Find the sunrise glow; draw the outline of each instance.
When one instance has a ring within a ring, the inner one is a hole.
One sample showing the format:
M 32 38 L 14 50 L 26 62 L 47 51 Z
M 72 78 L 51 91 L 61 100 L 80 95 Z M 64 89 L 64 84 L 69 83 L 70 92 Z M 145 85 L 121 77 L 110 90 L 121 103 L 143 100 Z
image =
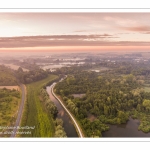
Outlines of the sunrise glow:
M 145 51 L 150 50 L 150 13 L 0 13 L 0 50 L 3 51 L 11 50 L 14 51 L 44 51 L 42 50 L 51 51 L 58 51 L 62 52 L 69 51 L 88 51 L 92 50 L 99 51 L 105 51 L 109 50 L 118 51 L 134 51 L 138 50 Z

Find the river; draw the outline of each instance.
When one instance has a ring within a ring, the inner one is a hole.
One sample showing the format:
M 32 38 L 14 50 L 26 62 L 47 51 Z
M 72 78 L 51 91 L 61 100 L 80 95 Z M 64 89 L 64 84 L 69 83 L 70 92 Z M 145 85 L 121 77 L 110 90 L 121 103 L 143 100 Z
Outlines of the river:
M 139 120 L 135 119 L 129 118 L 129 120 L 126 124 L 116 125 L 109 125 L 110 127 L 109 131 L 103 132 L 102 135 L 104 137 L 135 137 L 133 138 L 140 137 L 150 137 L 150 133 L 145 133 L 141 131 L 138 131 L 138 127 L 140 123 Z
M 50 98 L 55 104 L 58 110 L 58 113 L 57 118 L 59 118 L 63 120 L 63 126 L 65 131 L 67 135 L 67 137 L 78 137 L 78 135 L 74 126 L 71 119 L 70 118 L 64 109 L 59 102 L 52 94 L 51 89 L 53 85 L 49 86 L 48 87 L 47 85 L 46 90 L 48 93 L 50 97 Z

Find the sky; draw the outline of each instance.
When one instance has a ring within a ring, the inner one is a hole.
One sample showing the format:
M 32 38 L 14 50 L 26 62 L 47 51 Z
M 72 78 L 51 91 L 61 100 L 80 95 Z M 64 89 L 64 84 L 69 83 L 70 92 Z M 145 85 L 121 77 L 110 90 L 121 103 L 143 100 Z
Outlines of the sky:
M 150 13 L 97 13 L 61 13 L 28 13 L 30 12 L 22 13 L 16 13 L 0 13 L 0 51 L 12 50 L 13 51 L 51 51 L 108 51 L 106 50 L 112 51 L 114 50 L 119 51 L 150 51 Z

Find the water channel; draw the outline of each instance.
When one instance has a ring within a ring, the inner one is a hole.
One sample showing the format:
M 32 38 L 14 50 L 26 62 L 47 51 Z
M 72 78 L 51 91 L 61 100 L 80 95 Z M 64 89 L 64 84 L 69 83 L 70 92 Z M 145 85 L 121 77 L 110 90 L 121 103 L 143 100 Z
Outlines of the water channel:
M 72 121 L 69 116 L 59 102 L 52 94 L 51 89 L 53 85 L 53 83 L 51 86 L 47 86 L 46 89 L 50 97 L 50 98 L 55 104 L 57 106 L 58 112 L 57 118 L 59 118 L 63 120 L 63 126 L 65 131 L 67 135 L 67 137 L 78 137 L 78 135 L 74 126 L 72 122 Z

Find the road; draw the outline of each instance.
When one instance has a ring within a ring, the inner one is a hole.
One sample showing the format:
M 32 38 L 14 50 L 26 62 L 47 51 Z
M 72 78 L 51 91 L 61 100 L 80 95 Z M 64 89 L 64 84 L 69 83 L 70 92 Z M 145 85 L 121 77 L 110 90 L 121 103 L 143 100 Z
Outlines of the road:
M 75 119 L 69 111 L 62 102 L 56 95 L 53 91 L 53 89 L 56 84 L 56 83 L 52 86 L 51 90 L 52 88 L 52 93 L 55 98 L 59 101 L 62 106 L 68 114 L 74 123 L 75 127 L 76 127 L 77 131 L 78 132 L 80 137 L 83 137 L 83 135 L 79 126 Z
M 17 126 L 19 126 L 21 121 L 21 116 L 22 118 L 23 111 L 25 100 L 26 92 L 25 85 L 23 84 L 20 85 L 22 91 L 22 95 L 21 102 L 19 108 L 17 117 L 16 122 L 14 126 L 15 127 L 12 134 L 11 133 L 11 137 L 15 137 L 16 135 L 17 130 Z

